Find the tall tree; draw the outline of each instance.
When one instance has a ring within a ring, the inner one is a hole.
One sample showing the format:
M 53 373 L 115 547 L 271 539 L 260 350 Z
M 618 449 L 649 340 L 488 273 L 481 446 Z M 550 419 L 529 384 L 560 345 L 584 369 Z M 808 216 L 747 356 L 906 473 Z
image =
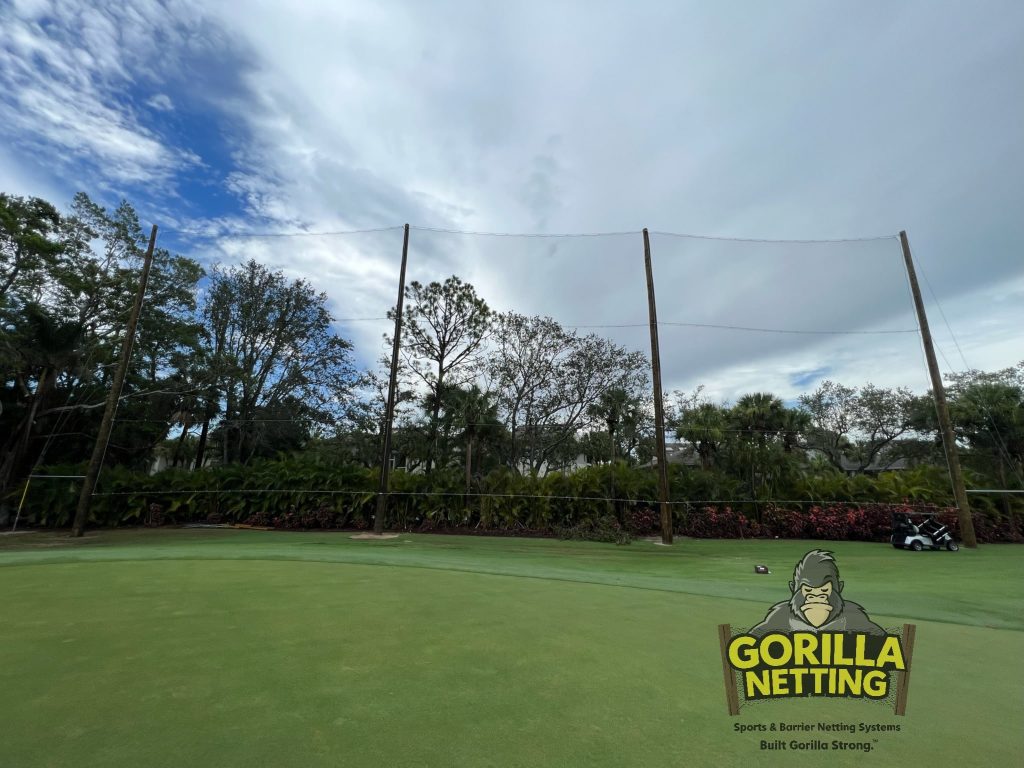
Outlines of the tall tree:
M 950 412 L 957 438 L 970 448 L 972 463 L 985 469 L 1002 488 L 1024 488 L 1024 361 L 1016 366 L 992 372 L 971 371 L 949 374 L 950 385 L 947 390 Z M 930 412 L 929 427 L 935 429 L 934 408 Z
M 703 469 L 711 469 L 714 465 L 720 448 L 728 436 L 728 410 L 722 406 L 709 402 L 701 402 L 692 407 L 680 411 L 676 417 L 676 437 L 689 442 L 698 455 Z
M 404 314 L 401 350 L 406 365 L 426 386 L 430 395 L 430 446 L 425 471 L 430 472 L 439 455 L 439 417 L 445 387 L 459 387 L 474 379 L 478 372 L 483 345 L 490 332 L 492 313 L 484 300 L 477 295 L 474 287 L 454 275 L 440 283 L 435 281 L 425 285 L 413 280 L 408 287 Z M 394 320 L 394 309 L 388 316 Z
M 782 431 L 785 408 L 780 398 L 770 393 L 760 392 L 743 395 L 736 403 L 731 410 L 731 416 L 735 428 L 761 440 L 767 441 Z
M 632 399 L 642 398 L 646 390 L 648 365 L 643 353 L 629 351 L 611 341 L 592 334 L 583 336 L 567 331 L 551 318 L 528 317 L 510 313 L 499 317 L 495 331 L 495 345 L 489 367 L 504 418 L 511 437 L 509 465 L 517 471 L 536 474 L 567 446 L 572 444 L 593 418 L 590 410 L 604 393 L 620 388 Z
M 204 312 L 210 326 L 210 357 L 214 370 L 215 386 L 223 403 L 223 419 L 219 427 L 223 460 L 246 463 L 259 452 L 295 442 L 282 431 L 266 426 L 272 423 L 302 425 L 306 434 L 316 426 L 328 427 L 339 414 L 357 380 L 350 358 L 351 343 L 333 333 L 325 293 L 317 293 L 305 280 L 288 281 L 281 271 L 273 272 L 253 259 L 238 267 L 214 268 Z
M 780 425 L 784 451 L 790 454 L 794 453 L 796 449 L 805 447 L 804 437 L 810 428 L 811 422 L 809 414 L 799 409 L 785 408 Z
M 468 496 L 471 490 L 474 451 L 480 442 L 489 439 L 493 440 L 501 436 L 503 428 L 498 416 L 494 394 L 482 390 L 477 384 L 448 392 L 449 409 L 460 432 L 464 447 L 465 490 Z
M 907 388 L 880 388 L 869 383 L 859 389 L 825 381 L 811 395 L 802 395 L 799 400 L 801 408 L 809 415 L 808 444 L 821 451 L 836 468 L 843 470 L 848 468 L 846 461 L 852 462 L 853 470 L 862 471 L 885 458 L 885 463 L 890 463 L 899 457 L 896 449 L 901 438 L 910 432 L 914 401 L 913 395 Z
M 641 419 L 641 407 L 637 399 L 621 387 L 614 387 L 601 393 L 596 400 L 587 409 L 588 416 L 604 422 L 608 430 L 610 498 L 617 511 L 618 504 L 615 488 L 615 475 L 617 432 L 621 426 L 623 431 L 634 431 Z
M 5 379 L 0 390 L 0 404 L 15 406 L 0 413 L 0 434 L 15 428 L 9 420 L 32 410 L 29 443 L 21 443 L 24 461 L 5 455 L 0 464 L 25 466 L 41 459 L 42 446 L 47 446 L 47 462 L 76 462 L 87 455 L 99 421 L 133 292 L 124 286 L 137 284 L 146 239 L 134 208 L 126 201 L 109 211 L 81 193 L 75 196 L 69 215 L 54 217 L 53 207 L 41 201 L 18 207 L 5 198 L 6 232 L 3 285 L 8 286 L 0 303 L 4 333 L 0 333 L 0 371 Z M 176 396 L 175 370 L 194 350 L 195 324 L 191 315 L 200 269 L 197 263 L 158 248 L 150 282 L 157 290 L 147 297 L 139 344 L 135 345 L 107 458 L 141 465 L 166 435 Z M 11 211 L 28 217 L 12 224 Z M 53 432 L 60 432 L 62 440 L 44 439 Z M 26 256 L 28 244 L 36 250 Z
M 804 394 L 799 397 L 800 406 L 809 416 L 810 422 L 809 437 L 810 445 L 822 453 L 835 468 L 844 470 L 843 458 L 852 445 L 850 434 L 853 429 L 856 416 L 856 389 L 826 379 L 812 394 Z
M 45 276 L 63 253 L 64 248 L 58 236 L 62 218 L 53 205 L 39 198 L 22 198 L 0 193 L 0 307 L 12 288 L 26 296 L 40 288 Z
M 58 374 L 74 365 L 82 332 L 81 326 L 74 322 L 62 323 L 37 304 L 23 306 L 19 319 L 10 326 L 6 340 L 16 350 L 19 361 L 17 376 L 25 390 L 19 407 L 8 413 L 6 421 L 12 427 L 0 453 L 0 495 L 8 487 L 12 478 L 18 474 L 28 454 L 34 426 L 41 407 L 55 389 Z M 35 379 L 35 389 L 30 391 L 24 383 Z
M 540 411 L 542 403 L 550 399 L 550 390 L 560 367 L 571 353 L 575 340 L 574 336 L 549 317 L 528 317 L 510 312 L 499 315 L 495 320 L 494 343 L 495 349 L 490 361 L 489 372 L 497 387 L 498 399 L 510 436 L 509 466 L 520 472 L 526 441 L 535 438 L 536 427 L 535 414 Z
M 623 432 L 634 432 L 642 419 L 642 407 L 637 397 L 633 396 L 621 387 L 614 387 L 601 393 L 596 400 L 587 408 L 587 415 L 604 423 L 608 433 L 609 461 L 614 465 L 618 451 L 617 437 Z
M 786 419 L 785 414 L 786 410 L 780 398 L 770 393 L 759 392 L 743 395 L 729 411 L 729 423 L 733 438 L 731 442 L 731 452 L 734 463 L 747 466 L 751 493 L 754 499 L 759 498 L 759 489 L 766 486 L 771 487 L 783 469 L 785 458 L 781 439 Z
M 55 387 L 57 376 L 74 360 L 82 327 L 66 321 L 46 306 L 45 292 L 64 255 L 64 246 L 59 236 L 63 218 L 51 204 L 38 198 L 22 198 L 0 193 L 0 388 L 0 441 L 0 494 L 4 490 L 26 455 L 40 406 Z
M 386 420 L 386 407 L 389 383 L 386 366 L 391 361 L 384 361 L 382 371 L 369 370 L 362 373 L 356 383 L 354 393 L 345 408 L 332 444 L 341 449 L 343 455 L 365 467 L 379 466 Z M 399 381 L 396 393 L 394 420 L 396 424 L 403 424 L 410 415 L 409 406 L 414 399 L 414 393 Z M 396 454 L 401 447 L 393 432 L 392 449 Z

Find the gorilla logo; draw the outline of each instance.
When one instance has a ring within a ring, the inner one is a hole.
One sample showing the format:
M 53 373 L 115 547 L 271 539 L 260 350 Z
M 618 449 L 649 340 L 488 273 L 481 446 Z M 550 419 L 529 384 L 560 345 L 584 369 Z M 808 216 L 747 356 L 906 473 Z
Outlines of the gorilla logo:
M 844 584 L 839 578 L 838 568 L 831 552 L 819 550 L 811 550 L 797 564 L 790 584 L 791 599 L 772 606 L 763 621 L 751 629 L 749 634 L 760 637 L 770 633 L 813 632 L 861 632 L 885 636 L 885 630 L 871 621 L 860 605 L 843 599 L 842 594 Z

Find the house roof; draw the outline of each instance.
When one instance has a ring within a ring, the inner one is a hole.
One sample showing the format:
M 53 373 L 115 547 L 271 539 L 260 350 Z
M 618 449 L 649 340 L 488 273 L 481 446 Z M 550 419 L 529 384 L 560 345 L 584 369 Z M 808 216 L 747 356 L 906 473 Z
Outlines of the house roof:
M 910 465 L 906 459 L 901 457 L 888 461 L 881 457 L 876 456 L 868 466 L 862 468 L 860 462 L 853 461 L 844 455 L 840 457 L 840 465 L 844 471 L 855 471 L 876 472 L 905 469 Z

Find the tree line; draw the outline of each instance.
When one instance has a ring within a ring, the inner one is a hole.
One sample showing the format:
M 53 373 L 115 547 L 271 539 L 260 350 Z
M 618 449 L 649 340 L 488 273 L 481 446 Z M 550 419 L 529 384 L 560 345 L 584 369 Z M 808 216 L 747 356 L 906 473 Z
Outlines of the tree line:
M 167 466 L 199 470 L 210 465 L 247 465 L 262 458 L 305 453 L 365 467 L 379 466 L 390 355 L 369 371 L 356 368 L 352 343 L 337 333 L 325 293 L 252 260 L 204 269 L 199 261 L 156 249 L 146 300 L 106 462 L 145 471 L 158 456 Z M 583 334 L 548 317 L 494 311 L 470 284 L 453 275 L 443 281 L 407 285 L 402 330 L 393 451 L 398 466 L 428 474 L 458 469 L 466 487 L 496 469 L 530 477 L 573 468 L 581 455 L 590 464 L 647 466 L 656 452 L 648 357 L 593 333 Z M 146 242 L 135 210 L 126 201 L 110 211 L 79 193 L 66 214 L 45 200 L 0 195 L 0 498 L 7 497 L 36 466 L 79 463 L 89 454 L 113 374 L 119 343 Z M 760 499 L 775 496 L 809 475 L 876 472 L 899 466 L 943 462 L 931 395 L 867 384 L 856 388 L 827 380 L 789 406 L 772 393 L 750 393 L 732 403 L 712 402 L 703 391 L 673 392 L 666 404 L 666 431 L 684 444 L 696 470 Z M 1020 487 L 1024 457 L 1024 363 L 1001 371 L 949 374 L 947 396 L 968 467 L 998 488 Z

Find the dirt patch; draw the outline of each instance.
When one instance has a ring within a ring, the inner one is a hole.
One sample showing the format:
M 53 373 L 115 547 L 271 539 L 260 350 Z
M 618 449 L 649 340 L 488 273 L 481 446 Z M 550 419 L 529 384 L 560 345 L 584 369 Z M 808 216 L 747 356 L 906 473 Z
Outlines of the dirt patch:
M 385 533 L 381 534 L 367 533 L 360 533 L 350 537 L 351 539 L 360 540 L 376 540 L 393 539 L 398 538 L 400 534 L 394 533 Z

